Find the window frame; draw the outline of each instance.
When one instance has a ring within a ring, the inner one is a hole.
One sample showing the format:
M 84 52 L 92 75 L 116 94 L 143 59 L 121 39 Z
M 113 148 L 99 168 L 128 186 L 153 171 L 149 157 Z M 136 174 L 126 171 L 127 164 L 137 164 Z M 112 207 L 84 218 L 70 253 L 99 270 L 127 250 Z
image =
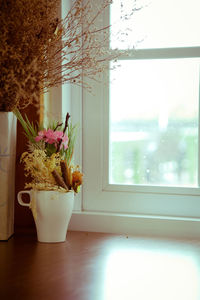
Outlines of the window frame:
M 109 108 L 106 104 L 106 98 L 109 94 L 108 88 L 103 83 L 95 82 L 93 85 L 94 94 L 89 94 L 87 91 L 77 87 L 71 87 L 72 91 L 70 95 L 70 109 L 74 120 L 80 124 L 81 130 L 76 154 L 82 166 L 84 175 L 84 183 L 82 187 L 82 194 L 79 194 L 79 198 L 75 207 L 69 227 L 70 230 L 105 232 L 119 233 L 124 234 L 164 236 L 188 238 L 188 236 L 195 238 L 199 238 L 200 212 L 200 189 L 198 188 L 145 186 L 129 186 L 108 184 L 108 142 L 109 134 L 108 130 L 109 118 Z M 188 47 L 184 48 L 148 49 L 137 50 L 132 53 L 135 59 L 153 59 L 187 57 L 199 57 L 198 52 L 200 47 Z M 108 22 L 109 12 L 107 11 L 104 17 L 104 22 Z M 157 210 L 149 210 L 153 202 L 154 209 L 159 202 L 159 206 Z M 116 193 L 118 194 L 120 201 L 123 205 L 121 206 L 115 198 Z M 132 57 L 123 56 L 119 59 L 132 59 Z M 132 196 L 128 202 L 126 198 L 127 195 Z M 106 76 L 102 74 L 102 82 L 105 80 Z M 198 141 L 200 155 L 200 138 Z M 167 203 L 167 207 L 164 211 L 162 209 Z M 200 174 L 200 163 L 199 161 L 198 169 Z M 199 133 L 200 131 L 200 121 L 199 123 Z M 96 102 L 93 100 L 96 96 Z
M 107 109 L 106 101 L 100 101 L 105 98 L 105 87 L 101 99 L 94 104 L 94 98 L 89 95 L 86 96 L 84 91 L 85 99 L 83 102 L 83 155 L 84 171 L 86 176 L 83 188 L 83 210 L 88 211 L 131 214 L 138 214 L 166 216 L 200 217 L 200 203 L 199 198 L 200 192 L 199 188 L 157 186 L 133 185 L 114 185 L 108 183 L 108 152 L 109 154 L 108 144 L 109 135 L 108 128 L 108 112 L 105 111 L 105 105 Z M 96 86 L 95 90 L 100 92 L 101 87 Z M 188 209 L 189 202 L 192 206 Z M 94 175 L 95 170 L 99 170 Z M 95 116 L 92 112 L 95 112 Z
M 180 187 L 144 185 L 129 185 L 109 184 L 109 114 L 109 106 L 108 102 L 109 96 L 109 87 L 101 83 L 94 83 L 95 96 L 88 95 L 87 91 L 83 91 L 83 156 L 84 170 L 87 176 L 85 184 L 83 188 L 83 211 L 96 211 L 115 213 L 155 215 L 169 216 L 200 217 L 200 200 L 199 202 L 200 191 L 200 187 Z M 121 55 L 120 60 L 170 59 L 175 58 L 200 58 L 200 47 L 182 47 L 180 48 L 164 48 L 131 50 L 127 53 Z M 109 23 L 109 10 L 104 15 L 104 25 Z M 93 170 L 94 166 L 99 171 L 95 176 Z M 102 82 L 106 81 L 106 73 L 102 77 Z M 200 142 L 198 137 L 198 152 L 200 153 Z M 96 115 L 86 120 L 86 116 Z M 92 148 L 97 158 L 95 158 L 90 148 Z M 200 161 L 198 161 L 198 171 L 200 171 Z M 187 210 L 189 203 L 191 201 L 191 208 Z M 198 136 L 200 132 L 200 122 L 198 128 Z M 92 136 L 91 141 L 87 136 Z M 99 139 L 95 138 L 99 135 Z

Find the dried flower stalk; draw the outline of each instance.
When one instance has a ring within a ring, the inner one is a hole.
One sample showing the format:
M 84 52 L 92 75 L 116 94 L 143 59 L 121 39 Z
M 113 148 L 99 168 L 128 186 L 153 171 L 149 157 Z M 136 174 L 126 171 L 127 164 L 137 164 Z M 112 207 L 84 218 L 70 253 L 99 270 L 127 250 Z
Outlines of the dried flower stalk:
M 61 169 L 62 173 L 62 178 L 63 176 L 64 181 L 68 188 L 70 190 L 72 186 L 72 178 L 71 167 L 69 167 L 65 161 L 61 161 L 60 164 Z
M 55 169 L 52 173 L 53 176 L 58 186 L 60 186 L 65 189 L 68 190 L 68 187 L 61 176 L 60 175 Z
M 108 61 L 117 57 L 119 53 L 114 51 L 110 52 L 105 46 L 105 42 L 109 37 L 109 31 L 107 27 L 102 28 L 95 25 L 97 21 L 107 7 L 111 4 L 112 0 L 103 0 L 99 2 L 92 0 L 76 0 L 64 20 L 59 20 L 57 16 L 60 0 L 0 0 L 0 99 L 0 111 L 12 111 L 16 108 L 23 108 L 30 104 L 38 101 L 39 95 L 49 90 L 49 88 L 58 86 L 65 83 L 81 84 L 86 85 L 82 78 L 90 78 L 94 79 L 96 75 L 102 72 L 107 66 Z

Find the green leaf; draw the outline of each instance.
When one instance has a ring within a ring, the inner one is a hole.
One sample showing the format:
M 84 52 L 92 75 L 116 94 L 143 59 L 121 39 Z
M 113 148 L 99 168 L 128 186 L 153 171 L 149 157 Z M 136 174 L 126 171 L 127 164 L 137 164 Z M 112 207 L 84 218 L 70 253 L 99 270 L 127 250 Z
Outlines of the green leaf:
M 31 143 L 37 143 L 35 142 L 35 138 L 37 135 L 37 127 L 30 123 L 29 119 L 28 118 L 26 114 L 25 116 L 25 120 L 22 116 L 18 109 L 16 109 L 13 111 L 17 118 L 21 124 L 25 132 L 26 137 L 28 138 Z

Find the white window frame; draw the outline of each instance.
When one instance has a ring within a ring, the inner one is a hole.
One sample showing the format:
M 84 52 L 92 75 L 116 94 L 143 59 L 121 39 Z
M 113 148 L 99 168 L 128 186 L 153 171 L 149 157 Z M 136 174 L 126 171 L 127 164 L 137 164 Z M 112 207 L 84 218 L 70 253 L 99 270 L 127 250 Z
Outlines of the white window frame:
M 109 145 L 109 117 L 108 92 L 108 88 L 101 86 L 101 84 L 96 84 L 95 89 L 97 97 L 89 95 L 84 91 L 85 99 L 83 99 L 83 127 L 83 154 L 84 170 L 87 176 L 85 184 L 85 189 L 83 193 L 83 209 L 87 211 L 97 211 L 114 213 L 139 214 L 165 216 L 182 217 L 200 217 L 200 188 L 175 187 L 157 186 L 133 185 L 127 185 L 109 184 L 108 179 L 109 170 L 108 169 Z M 188 210 L 188 200 L 192 205 Z M 94 169 L 99 170 L 94 176 Z M 166 206 L 166 200 L 170 204 Z M 161 55 L 162 50 L 159 51 Z
M 109 133 L 108 129 L 109 119 L 109 107 L 107 101 L 109 92 L 107 87 L 100 83 L 94 82 L 93 87 L 95 95 L 76 87 L 71 87 L 71 97 L 70 104 L 73 121 L 77 121 L 81 124 L 82 134 L 79 138 L 77 150 L 77 154 L 80 165 L 82 161 L 84 176 L 84 184 L 82 188 L 83 193 L 79 195 L 70 224 L 70 230 L 109 232 L 127 234 L 158 235 L 174 237 L 199 237 L 200 231 L 200 188 L 165 187 L 136 185 L 132 186 L 114 185 L 108 183 L 108 155 L 109 151 L 108 146 Z M 200 47 L 187 48 L 151 49 L 138 50 L 134 55 L 134 59 L 176 58 L 181 57 L 199 57 Z M 119 59 L 128 59 L 125 55 Z M 200 131 L 200 121 L 199 123 L 199 133 Z
M 70 228 L 74 230 L 81 230 L 120 233 L 124 234 L 157 235 L 176 237 L 199 237 L 200 231 L 200 189 L 196 188 L 148 186 L 134 185 L 135 186 L 113 185 L 108 183 L 108 143 L 109 133 L 108 129 L 109 119 L 109 107 L 106 101 L 108 93 L 108 89 L 100 83 L 95 83 L 94 88 L 97 98 L 83 90 L 83 169 L 85 176 L 83 188 L 83 194 L 82 211 L 73 215 Z M 159 56 L 163 57 L 161 51 Z M 171 52 L 170 58 L 173 57 Z M 195 53 L 193 57 L 197 57 Z

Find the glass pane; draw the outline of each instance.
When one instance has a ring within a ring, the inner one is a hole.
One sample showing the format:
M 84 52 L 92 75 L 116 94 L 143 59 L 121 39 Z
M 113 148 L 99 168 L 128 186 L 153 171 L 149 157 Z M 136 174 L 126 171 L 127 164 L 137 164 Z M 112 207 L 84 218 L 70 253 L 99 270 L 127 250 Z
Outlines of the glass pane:
M 136 1 L 128 0 L 122 1 L 118 0 L 114 0 L 114 2 L 111 6 L 110 21 L 112 25 L 111 30 L 111 48 L 127 49 L 136 44 L 136 48 L 162 48 L 175 47 L 198 46 L 200 45 L 200 20 L 199 16 L 200 8 L 200 0 L 149 0 L 142 0 Z M 133 3 L 137 3 L 136 9 L 137 8 L 141 7 L 141 9 L 133 13 L 133 16 L 128 20 L 121 17 L 127 13 L 128 15 L 133 7 Z M 120 39 L 116 39 L 116 34 L 121 30 L 122 34 Z M 125 36 L 126 28 L 129 28 L 128 33 L 128 38 Z
M 134 184 L 157 185 L 190 186 L 197 186 L 198 158 L 198 109 L 199 87 L 199 59 L 171 59 L 161 60 L 157 60 L 135 60 L 121 61 L 121 67 L 111 71 L 110 75 L 111 79 L 110 90 L 110 152 L 109 181 L 113 184 Z

